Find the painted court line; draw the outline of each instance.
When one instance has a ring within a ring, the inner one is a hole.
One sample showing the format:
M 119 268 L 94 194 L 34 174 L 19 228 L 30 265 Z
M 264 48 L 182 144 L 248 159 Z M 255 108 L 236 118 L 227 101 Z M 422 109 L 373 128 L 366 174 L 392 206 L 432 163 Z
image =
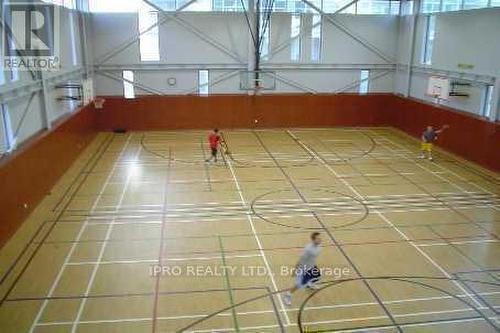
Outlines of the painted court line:
M 430 311 L 426 311 L 398 314 L 394 314 L 395 317 L 411 317 L 428 315 L 445 314 L 474 311 L 472 308 L 459 308 L 455 309 Z M 138 322 L 151 320 L 151 317 L 142 317 L 140 318 L 133 318 L 93 320 L 83 320 L 79 322 L 82 324 L 118 323 L 127 322 Z M 347 318 L 332 320 L 308 322 L 308 324 L 314 324 L 335 323 L 370 320 L 381 319 L 387 319 L 387 316 L 369 316 L 365 317 L 361 317 Z M 318 306 L 305 308 L 305 310 L 318 310 L 357 306 L 378 305 L 375 301 L 364 303 L 344 304 L 336 306 Z M 191 315 L 165 316 L 159 316 L 157 320 L 177 320 L 203 318 L 208 314 L 193 314 Z M 422 298 L 404 300 L 388 301 L 383 303 L 390 304 L 420 301 L 424 300 L 428 301 L 432 301 L 444 299 L 453 299 L 449 296 Z M 46 322 L 40 323 L 36 326 L 47 326 L 68 325 L 74 323 L 70 321 L 56 321 L 52 322 Z M 259 315 L 273 312 L 273 310 L 262 310 L 258 311 L 235 312 L 238 315 Z M 225 317 L 234 315 L 229 311 L 219 314 L 216 316 Z M 292 312 L 297 312 L 300 308 L 286 309 Z M 487 307 L 481 306 L 478 310 L 487 310 Z M 481 293 L 481 295 L 492 294 L 498 294 L 499 292 L 494 293 Z M 285 326 L 295 326 L 295 323 L 290 323 Z M 469 297 L 462 294 L 461 297 Z M 495 306 L 495 308 L 500 308 L 500 306 Z
M 466 179 L 462 176 L 451 170 L 437 163 L 437 167 L 451 174 L 464 181 L 473 185 L 477 188 L 484 192 L 490 193 L 491 194 L 495 194 L 474 182 Z M 401 145 L 395 142 L 384 136 L 383 135 L 383 139 L 389 142 L 395 146 L 399 146 L 400 147 L 409 154 L 412 154 L 413 152 L 407 149 Z M 444 179 L 448 182 L 455 187 L 465 192 L 465 189 L 450 181 L 450 180 Z M 408 155 L 405 155 L 405 158 L 408 159 Z
M 274 291 L 279 290 L 273 275 L 271 271 L 270 265 L 264 252 L 262 245 L 255 228 L 252 217 L 251 215 L 247 214 L 247 218 L 249 223 L 256 242 L 263 259 L 265 265 L 273 286 Z M 237 177 L 234 170 L 231 160 L 228 160 L 227 163 L 235 183 L 236 188 L 238 193 L 243 207 L 248 207 L 241 188 Z M 281 298 L 281 297 L 277 297 L 281 309 L 284 311 L 285 307 Z M 285 310 L 283 313 L 287 324 L 291 322 Z
M 443 274 L 448 278 L 452 278 L 452 276 L 440 265 L 433 259 L 424 251 L 416 245 L 414 241 L 413 241 L 403 232 L 397 227 L 384 215 L 381 212 L 377 211 L 376 212 L 383 220 L 394 228 L 403 238 L 407 240 L 410 245 L 411 245 L 430 262 Z M 479 307 L 481 306 L 481 303 L 471 294 L 457 281 L 453 281 L 453 284 L 469 296 L 474 303 Z M 429 171 L 429 170 L 419 165 L 417 166 L 424 170 Z M 464 190 L 457 186 L 455 187 L 463 191 Z M 386 148 L 391 149 L 390 146 Z M 441 178 L 443 177 L 437 176 Z
M 107 241 L 110 237 L 113 230 L 114 224 L 114 218 L 111 223 L 110 223 L 106 232 L 105 240 L 102 244 L 99 253 L 96 266 L 95 264 L 94 266 L 85 291 L 85 296 L 89 295 L 99 268 L 99 265 L 104 255 L 108 243 Z M 74 333 L 77 331 L 79 323 L 81 317 L 87 301 L 87 298 L 83 298 L 80 303 L 75 320 L 72 326 L 72 332 Z M 118 206 L 120 206 L 124 199 L 126 193 L 130 185 L 130 182 L 133 176 L 133 175 L 130 171 L 127 176 L 127 180 L 123 188 L 118 201 Z M 136 157 L 137 159 L 140 154 L 142 147 L 143 146 L 139 146 L 137 150 Z
M 73 244 L 66 256 L 63 263 L 60 268 L 56 277 L 51 286 L 47 295 L 49 298 L 53 295 L 62 277 L 68 262 L 73 254 L 76 248 L 77 243 L 73 243 Z M 45 310 L 48 304 L 48 300 L 45 300 L 42 304 L 30 328 L 29 332 L 33 333 Z M 111 179 L 116 169 L 116 164 L 114 164 L 109 173 L 99 193 L 101 195 L 103 194 L 107 186 L 107 182 Z M 87 226 L 87 221 L 85 221 L 79 231 L 76 237 L 76 240 L 80 240 Z M 131 137 L 132 136 L 128 135 L 127 139 L 122 149 L 118 159 L 122 157 L 128 146 L 130 142 Z M 101 196 L 98 196 L 93 203 L 93 207 L 96 206 Z
M 456 242 L 442 243 L 416 244 L 419 247 L 423 247 L 442 246 L 449 246 L 450 244 L 454 245 L 469 244 L 477 244 L 492 243 L 496 243 L 500 242 L 500 240 L 494 239 L 485 239 L 483 240 L 476 240 L 466 241 Z
M 66 265 L 72 266 L 89 265 L 101 264 L 99 265 L 114 264 L 119 264 L 142 263 L 158 263 L 158 259 L 138 259 L 136 260 L 127 260 L 105 261 L 101 261 L 99 262 L 93 261 L 71 262 Z M 171 261 L 175 262 L 190 261 L 203 261 L 216 260 L 220 259 L 220 256 L 213 256 L 209 257 L 194 257 L 172 258 L 163 258 L 162 263 Z M 249 258 L 261 257 L 260 253 L 256 254 L 242 255 L 226 255 L 226 259 Z
M 389 225 L 405 239 L 412 246 L 423 256 L 436 268 L 445 276 L 448 278 L 452 278 L 452 276 L 442 267 L 425 252 L 420 248 L 402 231 L 391 222 L 388 218 L 378 211 L 375 211 L 376 214 Z M 290 131 L 288 131 L 295 139 L 307 149 L 336 177 L 337 177 L 337 172 L 322 160 L 315 152 L 311 150 L 305 145 Z M 452 282 L 463 292 L 467 295 L 475 302 L 476 306 L 481 306 L 480 302 L 473 297 L 463 286 L 456 281 Z M 344 179 L 339 179 L 345 185 L 355 194 L 360 198 L 364 197 L 351 185 Z

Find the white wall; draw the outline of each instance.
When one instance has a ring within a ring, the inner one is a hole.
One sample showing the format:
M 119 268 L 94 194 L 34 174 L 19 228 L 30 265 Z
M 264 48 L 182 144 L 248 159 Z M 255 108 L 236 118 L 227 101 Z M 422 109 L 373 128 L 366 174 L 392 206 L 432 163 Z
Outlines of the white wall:
M 193 65 L 188 69 L 150 70 L 138 69 L 142 65 L 152 65 L 139 60 L 139 45 L 137 41 L 104 63 L 102 67 L 115 76 L 122 76 L 122 70 L 133 69 L 135 82 L 167 94 L 177 94 L 192 90 L 197 86 L 198 75 L 196 66 L 202 69 L 209 69 L 211 82 L 222 76 L 231 77 L 210 87 L 210 93 L 247 93 L 240 89 L 240 75 L 229 75 L 237 69 L 243 70 L 247 68 L 249 38 L 248 27 L 243 13 L 178 13 L 178 20 L 172 19 L 160 26 L 160 61 L 152 64 L 171 65 Z M 262 61 L 262 68 L 276 71 L 278 75 L 297 83 L 292 85 L 277 81 L 275 93 L 304 92 L 299 87 L 305 86 L 317 92 L 333 92 L 346 86 L 359 79 L 360 67 L 353 70 L 323 69 L 308 69 L 303 66 L 319 63 L 310 61 L 310 35 L 312 22 L 310 13 L 302 16 L 302 29 L 306 32 L 302 38 L 302 54 L 301 61 L 294 63 L 290 61 L 290 45 L 271 55 L 267 61 Z M 321 64 L 369 65 L 387 63 L 364 46 L 333 26 L 324 18 L 322 27 L 323 39 Z M 130 40 L 137 34 L 138 14 L 97 13 L 92 16 L 92 36 L 95 62 L 101 59 L 104 54 Z M 397 38 L 399 21 L 397 16 L 359 15 L 339 15 L 334 18 L 339 20 L 351 30 L 393 57 L 397 55 Z M 272 15 L 270 32 L 271 36 L 269 50 L 273 50 L 289 39 L 291 27 L 291 15 L 283 13 L 276 13 Z M 98 74 L 95 79 L 97 92 L 103 95 L 123 95 L 122 83 Z M 371 82 L 371 92 L 393 92 L 393 73 Z M 185 22 L 227 48 L 228 53 L 216 47 L 185 27 Z M 174 87 L 169 87 L 166 83 L 168 77 L 175 77 L 178 84 Z M 221 64 L 230 67 L 226 70 L 216 67 Z M 139 88 L 136 88 L 136 94 L 147 94 Z M 275 69 L 279 66 L 288 65 L 287 69 Z M 375 76 L 379 71 L 375 70 L 371 74 Z M 355 87 L 347 91 L 357 91 Z
M 113 75 L 120 77 L 123 69 L 134 69 L 136 82 L 167 94 L 183 94 L 195 91 L 198 81 L 198 69 L 210 69 L 210 93 L 246 93 L 240 89 L 240 71 L 248 67 L 249 37 L 247 24 L 243 13 L 194 13 L 184 12 L 160 26 L 160 43 L 161 61 L 154 63 L 141 63 L 139 56 L 139 45 L 136 40 L 102 65 Z M 310 35 L 312 19 L 310 14 L 302 14 L 302 56 L 299 62 L 290 62 L 290 44 L 271 55 L 268 60 L 262 62 L 262 68 L 272 70 L 289 82 L 276 81 L 276 90 L 267 93 L 293 93 L 306 91 L 333 92 L 340 90 L 356 93 L 360 69 L 371 69 L 371 78 L 386 71 L 375 67 L 386 63 L 382 58 L 323 18 L 322 33 L 322 56 L 319 62 L 310 62 Z M 500 79 L 500 48 L 500 9 L 487 9 L 437 14 L 436 34 L 431 65 L 426 70 L 434 71 L 438 69 L 458 72 L 457 63 L 473 64 L 475 68 L 465 73 L 496 78 L 497 86 Z M 61 72 L 45 74 L 51 76 L 82 68 L 85 51 L 89 54 L 91 63 L 99 64 L 99 59 L 113 49 L 136 36 L 138 21 L 136 13 L 101 13 L 87 14 L 87 41 L 80 41 L 81 27 L 77 12 L 61 8 Z M 389 56 L 395 58 L 394 63 L 405 65 L 408 60 L 412 17 L 340 14 L 334 17 L 356 35 L 360 36 Z M 38 91 L 28 107 L 29 95 L 7 101 L 13 129 L 17 129 L 26 109 L 27 111 L 17 137 L 18 144 L 44 129 L 43 118 L 44 112 L 42 96 Z M 370 92 L 388 92 L 405 93 L 407 79 L 405 66 L 399 66 L 399 70 L 392 71 L 378 79 L 370 81 Z M 270 51 L 288 41 L 290 34 L 290 14 L 276 13 L 272 15 Z M 57 101 L 57 96 L 65 92 L 55 88 L 53 83 L 48 86 L 47 102 L 51 123 L 75 110 L 75 103 Z M 479 114 L 485 85 L 474 83 L 470 98 L 455 98 L 447 102 L 448 106 Z M 123 95 L 123 83 L 97 74 L 94 78 L 96 95 Z M 424 100 L 430 100 L 425 94 L 429 74 L 414 70 L 410 80 L 411 86 L 410 96 Z M 413 66 L 420 66 L 425 26 L 425 15 L 417 17 Z M 29 84 L 33 79 L 28 72 L 20 72 L 18 81 L 10 82 L 10 73 L 5 72 L 6 81 L 0 90 L 15 85 Z M 82 76 L 78 73 L 59 83 L 81 82 Z M 206 35 L 225 50 L 218 49 L 196 34 Z M 74 32 L 76 59 L 74 63 L 71 33 L 73 26 Z M 169 77 L 174 77 L 177 82 L 173 87 L 166 84 Z M 499 97 L 500 87 L 496 87 L 495 102 Z M 136 94 L 149 93 L 136 87 Z M 0 150 L 5 136 L 0 132 Z M 86 50 L 82 48 L 82 43 L 87 45 Z M 143 66 L 151 66 L 146 71 Z
M 14 133 L 19 128 L 16 140 L 17 145 L 21 144 L 25 140 L 45 129 L 44 118 L 44 104 L 42 91 L 38 90 L 31 99 L 31 94 L 22 94 L 22 96 L 17 98 L 10 98 L 4 103 L 7 107 L 11 121 L 11 126 Z M 60 58 L 61 68 L 53 72 L 43 72 L 46 78 L 52 79 L 62 73 L 70 72 L 82 68 L 84 59 L 80 36 L 80 30 L 82 28 L 78 19 L 79 13 L 75 10 L 59 7 L 60 13 L 60 28 L 58 32 L 60 41 Z M 61 118 L 74 111 L 79 103 L 58 101 L 57 98 L 62 95 L 70 93 L 68 90 L 56 89 L 55 85 L 70 83 L 81 83 L 82 77 L 79 73 L 66 76 L 64 80 L 53 81 L 47 82 L 47 107 L 50 119 L 50 123 L 54 123 Z M 19 80 L 11 80 L 10 71 L 4 71 L 5 80 L 5 84 L 0 86 L 0 89 L 6 89 L 13 86 L 28 86 L 33 82 L 33 78 L 30 72 L 26 71 L 19 71 Z M 0 133 L 3 143 L 4 137 L 3 133 Z M 40 80 L 36 76 L 35 80 Z
M 418 16 L 415 39 L 415 47 L 413 57 L 413 65 L 431 69 L 436 69 L 457 72 L 463 72 L 466 76 L 475 75 L 493 77 L 500 78 L 500 40 L 499 36 L 500 26 L 500 8 L 484 9 L 443 13 L 437 14 L 436 23 L 436 31 L 432 57 L 432 64 L 424 67 L 421 63 L 426 25 L 426 15 Z M 450 97 L 450 101 L 443 101 L 444 104 L 454 108 L 480 115 L 485 88 L 485 84 L 471 82 L 472 86 L 469 88 L 470 98 Z M 430 97 L 425 95 L 428 78 L 433 73 L 426 73 L 416 70 L 411 77 L 411 87 L 410 96 L 427 101 L 433 101 Z M 399 39 L 398 58 L 398 63 L 406 63 L 409 45 L 410 17 L 404 17 L 401 22 Z M 404 94 L 406 90 L 406 72 L 402 71 L 396 74 L 395 91 Z M 466 70 L 458 68 L 458 64 L 469 64 L 474 65 L 474 69 Z

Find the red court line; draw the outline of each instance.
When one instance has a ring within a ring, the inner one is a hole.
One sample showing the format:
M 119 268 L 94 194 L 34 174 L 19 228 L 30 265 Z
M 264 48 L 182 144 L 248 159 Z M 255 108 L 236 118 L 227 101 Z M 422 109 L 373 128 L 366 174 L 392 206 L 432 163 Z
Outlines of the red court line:
M 50 300 L 60 300 L 83 299 L 113 298 L 130 297 L 151 296 L 155 296 L 155 292 L 148 292 L 146 293 L 116 293 L 108 294 L 86 295 L 71 295 L 30 297 L 26 297 L 10 298 L 5 301 L 7 302 L 35 301 Z M 206 293 L 217 292 L 227 292 L 227 289 L 217 288 L 212 288 L 210 289 L 190 290 L 168 291 L 160 291 L 157 293 L 161 296 L 169 295 L 188 294 Z M 232 290 L 238 291 L 259 290 L 266 290 L 266 287 L 233 287 Z
M 166 217 L 168 204 L 168 198 L 170 183 L 172 152 L 169 147 L 168 158 L 168 164 L 166 170 L 166 175 L 165 184 L 163 210 L 161 227 L 160 232 L 160 236 L 161 238 L 159 248 L 158 263 L 160 266 L 163 262 L 164 240 L 164 233 L 166 221 Z M 155 286 L 152 322 L 152 332 L 155 333 L 157 332 L 157 325 L 158 309 L 159 295 L 160 275 L 158 275 L 156 279 Z
M 84 182 L 88 177 L 88 173 L 83 172 L 88 165 L 86 163 L 80 174 L 84 173 L 84 177 L 78 187 L 72 194 L 64 207 L 50 226 L 49 229 L 33 252 L 23 267 L 21 271 L 0 301 L 0 306 L 2 305 L 14 288 L 22 276 L 45 241 L 53 230 L 55 226 L 63 215 L 64 211 L 69 205 Z M 12 272 L 24 255 L 29 247 L 37 236 L 38 230 L 37 232 L 23 248 L 23 249 L 1 278 L 0 284 L 3 284 L 7 278 Z M 110 136 L 105 148 L 100 151 L 106 140 L 103 140 L 103 142 L 94 153 L 88 162 L 92 160 L 94 156 L 99 155 L 92 165 L 91 169 L 95 168 L 95 167 L 100 160 L 104 153 L 109 147 L 115 136 Z M 45 223 L 41 223 L 40 228 L 45 225 Z

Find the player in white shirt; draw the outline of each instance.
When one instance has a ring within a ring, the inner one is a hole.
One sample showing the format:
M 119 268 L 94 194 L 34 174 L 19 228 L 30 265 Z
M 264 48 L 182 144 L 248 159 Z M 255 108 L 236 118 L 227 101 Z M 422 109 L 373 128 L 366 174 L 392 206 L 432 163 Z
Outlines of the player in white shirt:
M 297 290 L 305 287 L 315 289 L 315 284 L 319 279 L 319 270 L 316 265 L 316 261 L 321 251 L 321 238 L 319 232 L 315 232 L 311 234 L 311 242 L 307 245 L 306 245 L 300 258 L 296 266 L 296 278 L 295 285 L 287 292 L 285 294 L 283 298 L 285 305 L 290 306 L 292 301 L 292 294 Z M 315 269 L 317 274 L 312 273 Z

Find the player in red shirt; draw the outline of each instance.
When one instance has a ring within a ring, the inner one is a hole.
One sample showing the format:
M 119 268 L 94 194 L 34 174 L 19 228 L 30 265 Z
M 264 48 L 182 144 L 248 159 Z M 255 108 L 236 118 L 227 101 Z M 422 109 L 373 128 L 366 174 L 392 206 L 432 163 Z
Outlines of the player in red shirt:
M 220 140 L 219 131 L 216 127 L 210 134 L 208 138 L 209 144 L 211 151 L 211 156 L 210 158 L 206 160 L 206 162 L 210 162 L 213 158 L 216 163 L 217 161 L 217 157 L 219 144 Z

